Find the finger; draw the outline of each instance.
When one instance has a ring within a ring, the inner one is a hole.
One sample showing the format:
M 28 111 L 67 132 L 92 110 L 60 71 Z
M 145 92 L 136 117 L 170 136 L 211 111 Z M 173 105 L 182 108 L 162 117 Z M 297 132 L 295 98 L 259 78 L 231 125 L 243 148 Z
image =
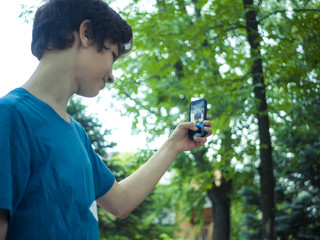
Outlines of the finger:
M 184 123 L 180 123 L 179 126 L 182 128 L 186 129 L 190 130 L 188 129 L 195 131 L 199 130 L 198 129 L 194 124 L 195 123 L 189 122 L 182 122 Z
M 208 131 L 205 136 L 206 137 L 208 137 L 212 135 L 212 131 L 208 132 L 210 131 Z
M 199 145 L 203 145 L 207 140 L 207 138 L 205 137 L 195 137 L 194 140 L 199 143 L 201 144 Z
M 212 134 L 212 128 L 210 127 L 204 127 L 204 131 L 208 133 Z
M 209 120 L 205 120 L 204 123 L 204 125 L 210 127 L 211 126 L 211 122 Z

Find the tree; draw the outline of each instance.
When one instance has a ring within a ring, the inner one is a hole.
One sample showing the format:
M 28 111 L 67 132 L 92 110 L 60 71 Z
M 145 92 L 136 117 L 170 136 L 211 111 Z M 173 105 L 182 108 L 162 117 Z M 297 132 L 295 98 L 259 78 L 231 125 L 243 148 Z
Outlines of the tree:
M 257 7 L 253 4 L 253 0 L 243 0 L 243 3 L 245 11 L 245 18 L 247 35 L 250 46 L 250 54 L 253 60 L 251 67 L 251 73 L 253 80 L 253 89 L 256 106 L 256 116 L 258 121 L 259 139 L 260 163 L 259 170 L 260 180 L 261 202 L 263 233 L 263 239 L 268 240 L 276 240 L 274 220 L 275 216 L 274 184 L 272 150 L 270 133 L 269 130 L 270 126 L 269 121 L 267 104 L 266 93 L 266 85 L 265 85 L 260 42 L 262 40 L 258 30 Z
M 290 156 L 286 150 L 277 151 L 275 158 L 275 174 L 277 181 L 275 190 L 278 209 L 275 220 L 277 236 L 279 240 L 296 239 L 319 239 L 319 225 L 320 211 L 319 180 L 320 166 L 319 159 L 320 155 L 319 150 L 319 135 L 314 139 L 301 135 L 297 136 L 298 138 L 290 139 L 285 133 L 293 126 L 287 125 L 278 134 L 284 148 L 293 148 L 289 151 L 292 153 L 295 148 L 300 148 L 299 152 L 297 156 Z M 240 232 L 244 239 L 258 239 L 261 235 L 261 230 L 257 227 L 260 223 L 260 209 L 259 192 L 257 188 L 243 188 L 241 192 L 244 200 L 244 204 L 248 211 L 244 219 L 244 225 L 248 226 Z M 305 144 L 310 141 L 311 139 L 312 144 Z M 297 158 L 297 162 L 295 164 L 295 158 Z
M 134 68 L 140 68 L 150 73 L 147 83 L 143 83 L 151 94 L 146 95 L 147 99 L 133 99 L 137 103 L 134 108 L 150 109 L 158 124 L 158 128 L 164 128 L 176 125 L 177 121 L 184 119 L 179 112 L 185 112 L 191 96 L 200 96 L 204 94 L 210 103 L 217 103 L 211 114 L 222 120 L 214 121 L 214 126 L 218 133 L 229 127 L 231 117 L 240 108 L 238 95 L 231 97 L 227 97 L 220 101 L 221 96 L 229 93 L 224 87 L 235 89 L 239 86 L 239 91 L 249 94 L 246 87 L 241 86 L 242 78 L 230 73 L 234 80 L 226 81 L 219 70 L 221 64 L 216 59 L 211 57 L 211 51 L 215 52 L 221 48 L 228 49 L 224 45 L 224 40 L 218 40 L 216 45 L 213 44 L 214 34 L 214 29 L 205 36 L 198 33 L 212 30 L 206 25 L 211 16 L 207 11 L 205 15 L 200 15 L 202 3 L 193 1 L 194 14 L 189 14 L 186 8 L 187 5 L 181 2 L 167 3 L 163 1 L 158 1 L 158 5 L 167 11 L 159 11 L 157 15 L 155 14 L 143 24 L 143 28 L 158 32 L 156 36 L 149 34 L 147 39 L 138 40 L 143 42 L 142 51 L 146 48 L 149 54 L 138 53 L 141 66 L 136 66 L 140 63 L 135 62 Z M 220 187 L 214 185 L 214 167 L 217 161 L 212 161 L 213 157 L 206 156 L 206 151 L 202 151 L 202 154 L 192 153 L 196 156 L 190 158 L 195 162 L 198 170 L 197 175 L 189 174 L 192 178 L 200 177 L 199 185 L 205 186 L 201 191 L 207 192 L 214 204 L 214 213 L 215 226 L 222 226 L 215 228 L 215 238 L 222 239 L 228 239 L 230 222 L 229 213 L 228 194 L 230 194 L 230 175 L 226 177 L 229 181 L 223 181 Z M 223 175 L 230 171 L 229 163 L 234 156 L 223 157 L 223 165 L 226 165 Z M 130 96 L 127 90 L 131 91 L 136 89 L 125 88 L 122 84 L 119 88 L 126 96 Z M 221 148 L 217 156 L 227 156 Z M 148 127 L 148 119 L 144 119 L 142 125 Z M 217 214 L 219 209 L 225 209 L 225 213 Z M 127 79 L 120 83 L 128 84 L 132 82 Z M 193 164 L 188 168 L 184 163 L 181 167 L 188 169 L 192 168 Z M 226 27 L 218 29 L 219 33 L 224 31 Z M 154 49 L 154 43 L 158 44 L 159 49 Z M 189 31 L 199 27 L 199 31 Z M 160 81 L 161 77 L 166 81 Z M 231 112 L 225 112 L 228 108 Z M 221 193 L 221 189 L 227 190 Z M 135 75 L 131 77 L 140 78 Z M 150 127 L 149 131 L 155 129 Z M 177 113 L 172 116 L 172 112 Z M 147 60 L 140 59 L 145 57 Z M 159 106 L 158 110 L 155 106 Z
M 276 216 L 276 229 L 279 239 L 318 239 L 319 234 L 317 229 L 319 214 L 318 210 L 319 198 L 317 193 L 319 186 L 318 178 L 319 172 L 319 154 L 316 149 L 319 141 L 319 108 L 319 59 L 320 53 L 315 44 L 319 39 L 319 33 L 312 30 L 320 21 L 317 6 L 311 3 L 292 1 L 294 9 L 292 11 L 286 10 L 283 6 L 278 8 L 261 18 L 260 23 L 270 18 L 264 25 L 269 32 L 268 37 L 273 40 L 264 46 L 267 50 L 264 54 L 266 58 L 271 58 L 277 52 L 275 63 L 280 67 L 272 68 L 271 61 L 264 66 L 268 71 L 267 76 L 273 87 L 269 87 L 272 99 L 269 100 L 271 112 L 273 116 L 272 121 L 274 132 L 274 148 L 275 170 L 277 182 L 276 187 L 276 201 L 278 208 Z M 257 217 L 259 204 L 256 204 L 256 212 L 246 219 L 252 221 L 247 224 L 246 236 L 257 234 L 251 226 L 255 226 L 259 221 Z M 248 239 L 257 239 L 253 237 Z
M 277 133 L 278 150 L 275 156 L 277 160 L 276 171 L 278 179 L 277 194 L 277 201 L 279 205 L 279 210 L 276 218 L 278 235 L 281 240 L 290 239 L 320 239 L 319 225 L 320 213 L 320 197 L 319 193 L 320 183 L 320 153 L 319 149 L 320 141 L 319 134 L 320 124 L 319 115 L 320 99 L 318 94 L 310 94 L 307 96 L 301 96 L 300 99 L 304 97 L 304 101 L 295 103 L 291 110 L 293 114 L 289 114 L 294 118 L 288 120 L 284 123 L 278 123 L 279 129 Z M 304 88 L 301 92 L 299 91 L 294 94 L 303 94 Z
M 232 169 L 235 165 L 249 159 L 251 165 L 259 163 L 260 182 L 259 186 L 263 221 L 261 225 L 264 239 L 275 239 L 274 223 L 275 207 L 273 194 L 274 190 L 272 149 L 270 131 L 274 133 L 278 116 L 294 105 L 287 93 L 297 87 L 301 90 L 306 81 L 311 81 L 306 91 L 312 91 L 311 85 L 319 75 L 319 49 L 317 45 L 318 34 L 310 30 L 319 27 L 319 4 L 315 1 L 208 1 L 157 1 L 157 7 L 147 10 L 135 7 L 145 1 L 135 1 L 131 4 L 127 15 L 136 32 L 134 53 L 129 60 L 119 65 L 125 72 L 116 84 L 120 98 L 129 98 L 127 105 L 128 113 L 132 113 L 135 117 L 134 127 L 138 126 L 152 135 L 158 135 L 164 132 L 168 133 L 178 122 L 186 119 L 185 112 L 191 97 L 206 97 L 210 104 L 209 113 L 214 116 L 213 123 L 214 133 L 220 136 L 229 126 L 231 130 L 232 148 L 231 163 L 226 180 L 235 173 Z M 204 163 L 205 172 L 198 171 L 194 178 L 201 176 L 203 185 L 209 189 L 212 185 L 213 171 L 231 160 L 218 153 L 216 145 L 210 144 L 211 155 L 203 154 L 205 160 L 187 155 L 190 159 Z M 177 166 L 186 168 L 183 173 L 195 173 L 193 169 L 197 164 L 181 164 Z M 221 138 L 215 141 L 221 149 Z M 320 86 L 315 82 L 316 90 Z M 258 139 L 260 145 L 256 147 Z M 127 14 L 125 8 L 123 14 Z M 269 125 L 269 121 L 274 125 Z

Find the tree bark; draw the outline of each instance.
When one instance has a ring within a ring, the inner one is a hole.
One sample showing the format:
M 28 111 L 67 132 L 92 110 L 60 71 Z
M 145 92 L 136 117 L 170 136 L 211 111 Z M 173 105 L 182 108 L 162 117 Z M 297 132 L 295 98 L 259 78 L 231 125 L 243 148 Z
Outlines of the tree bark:
M 229 240 L 230 236 L 230 195 L 232 187 L 232 180 L 224 181 L 224 179 L 221 179 L 221 186 L 216 186 L 208 190 L 207 193 L 212 203 L 213 218 L 214 226 L 213 235 L 212 240 Z
M 261 37 L 258 32 L 257 11 L 253 4 L 253 0 L 243 0 L 244 5 L 246 26 L 248 41 L 250 45 L 250 51 L 253 62 L 251 68 L 256 106 L 259 132 L 260 148 L 260 160 L 261 160 L 259 168 L 260 180 L 262 221 L 262 227 L 263 240 L 276 240 L 275 225 L 275 211 L 274 188 L 275 185 L 273 171 L 273 164 L 271 140 L 269 130 L 269 122 L 266 98 L 266 87 L 264 82 L 264 78 L 260 48 Z

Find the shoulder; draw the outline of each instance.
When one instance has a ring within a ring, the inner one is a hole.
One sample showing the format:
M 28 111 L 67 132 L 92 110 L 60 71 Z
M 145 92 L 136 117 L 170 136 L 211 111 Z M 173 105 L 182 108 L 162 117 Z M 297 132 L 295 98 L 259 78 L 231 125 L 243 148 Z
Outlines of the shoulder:
M 21 88 L 18 88 L 13 90 L 6 95 L 1 98 L 0 99 L 0 110 L 1 112 L 14 113 L 18 113 L 20 108 L 25 104 L 24 99 L 25 101 L 27 97 L 24 91 L 26 91 L 25 90 Z
M 0 99 L 0 113 L 2 120 L 3 121 L 7 121 L 16 115 L 20 114 L 19 113 L 19 106 L 22 100 L 22 99 L 17 92 L 20 92 L 15 89 Z
M 26 129 L 29 125 L 34 123 L 35 127 L 37 127 L 38 122 L 34 121 L 38 116 L 42 114 L 39 107 L 37 102 L 34 101 L 32 97 L 24 88 L 18 88 L 13 90 L 6 95 L 0 99 L 0 123 L 1 127 L 7 126 L 8 127 L 12 127 L 15 131 L 19 129 Z
M 25 140 L 27 137 L 27 123 L 26 118 L 28 118 L 28 114 L 24 114 L 23 107 L 24 103 L 23 98 L 19 96 L 19 90 L 15 89 L 0 99 L 0 142 L 0 148 L 2 152 L 11 148 L 13 143 L 19 143 L 19 149 L 22 149 L 22 144 L 27 144 Z M 3 150 L 6 145 L 7 149 Z
M 0 104 L 4 104 L 17 103 L 21 101 L 25 96 L 25 90 L 22 88 L 16 88 L 8 93 L 4 96 L 0 98 Z

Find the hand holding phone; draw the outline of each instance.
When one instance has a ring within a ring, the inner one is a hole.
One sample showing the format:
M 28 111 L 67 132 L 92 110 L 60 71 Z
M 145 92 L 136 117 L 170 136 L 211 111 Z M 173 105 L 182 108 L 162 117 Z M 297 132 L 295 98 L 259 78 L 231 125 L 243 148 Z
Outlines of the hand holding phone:
M 207 101 L 204 99 L 199 99 L 201 100 L 192 101 L 190 104 L 189 117 L 189 121 L 194 123 L 197 128 L 198 128 L 198 131 L 195 131 L 189 130 L 189 137 L 192 139 L 194 139 L 194 137 L 202 137 L 206 135 L 206 133 L 204 130 L 204 120 L 206 119 L 207 115 Z

